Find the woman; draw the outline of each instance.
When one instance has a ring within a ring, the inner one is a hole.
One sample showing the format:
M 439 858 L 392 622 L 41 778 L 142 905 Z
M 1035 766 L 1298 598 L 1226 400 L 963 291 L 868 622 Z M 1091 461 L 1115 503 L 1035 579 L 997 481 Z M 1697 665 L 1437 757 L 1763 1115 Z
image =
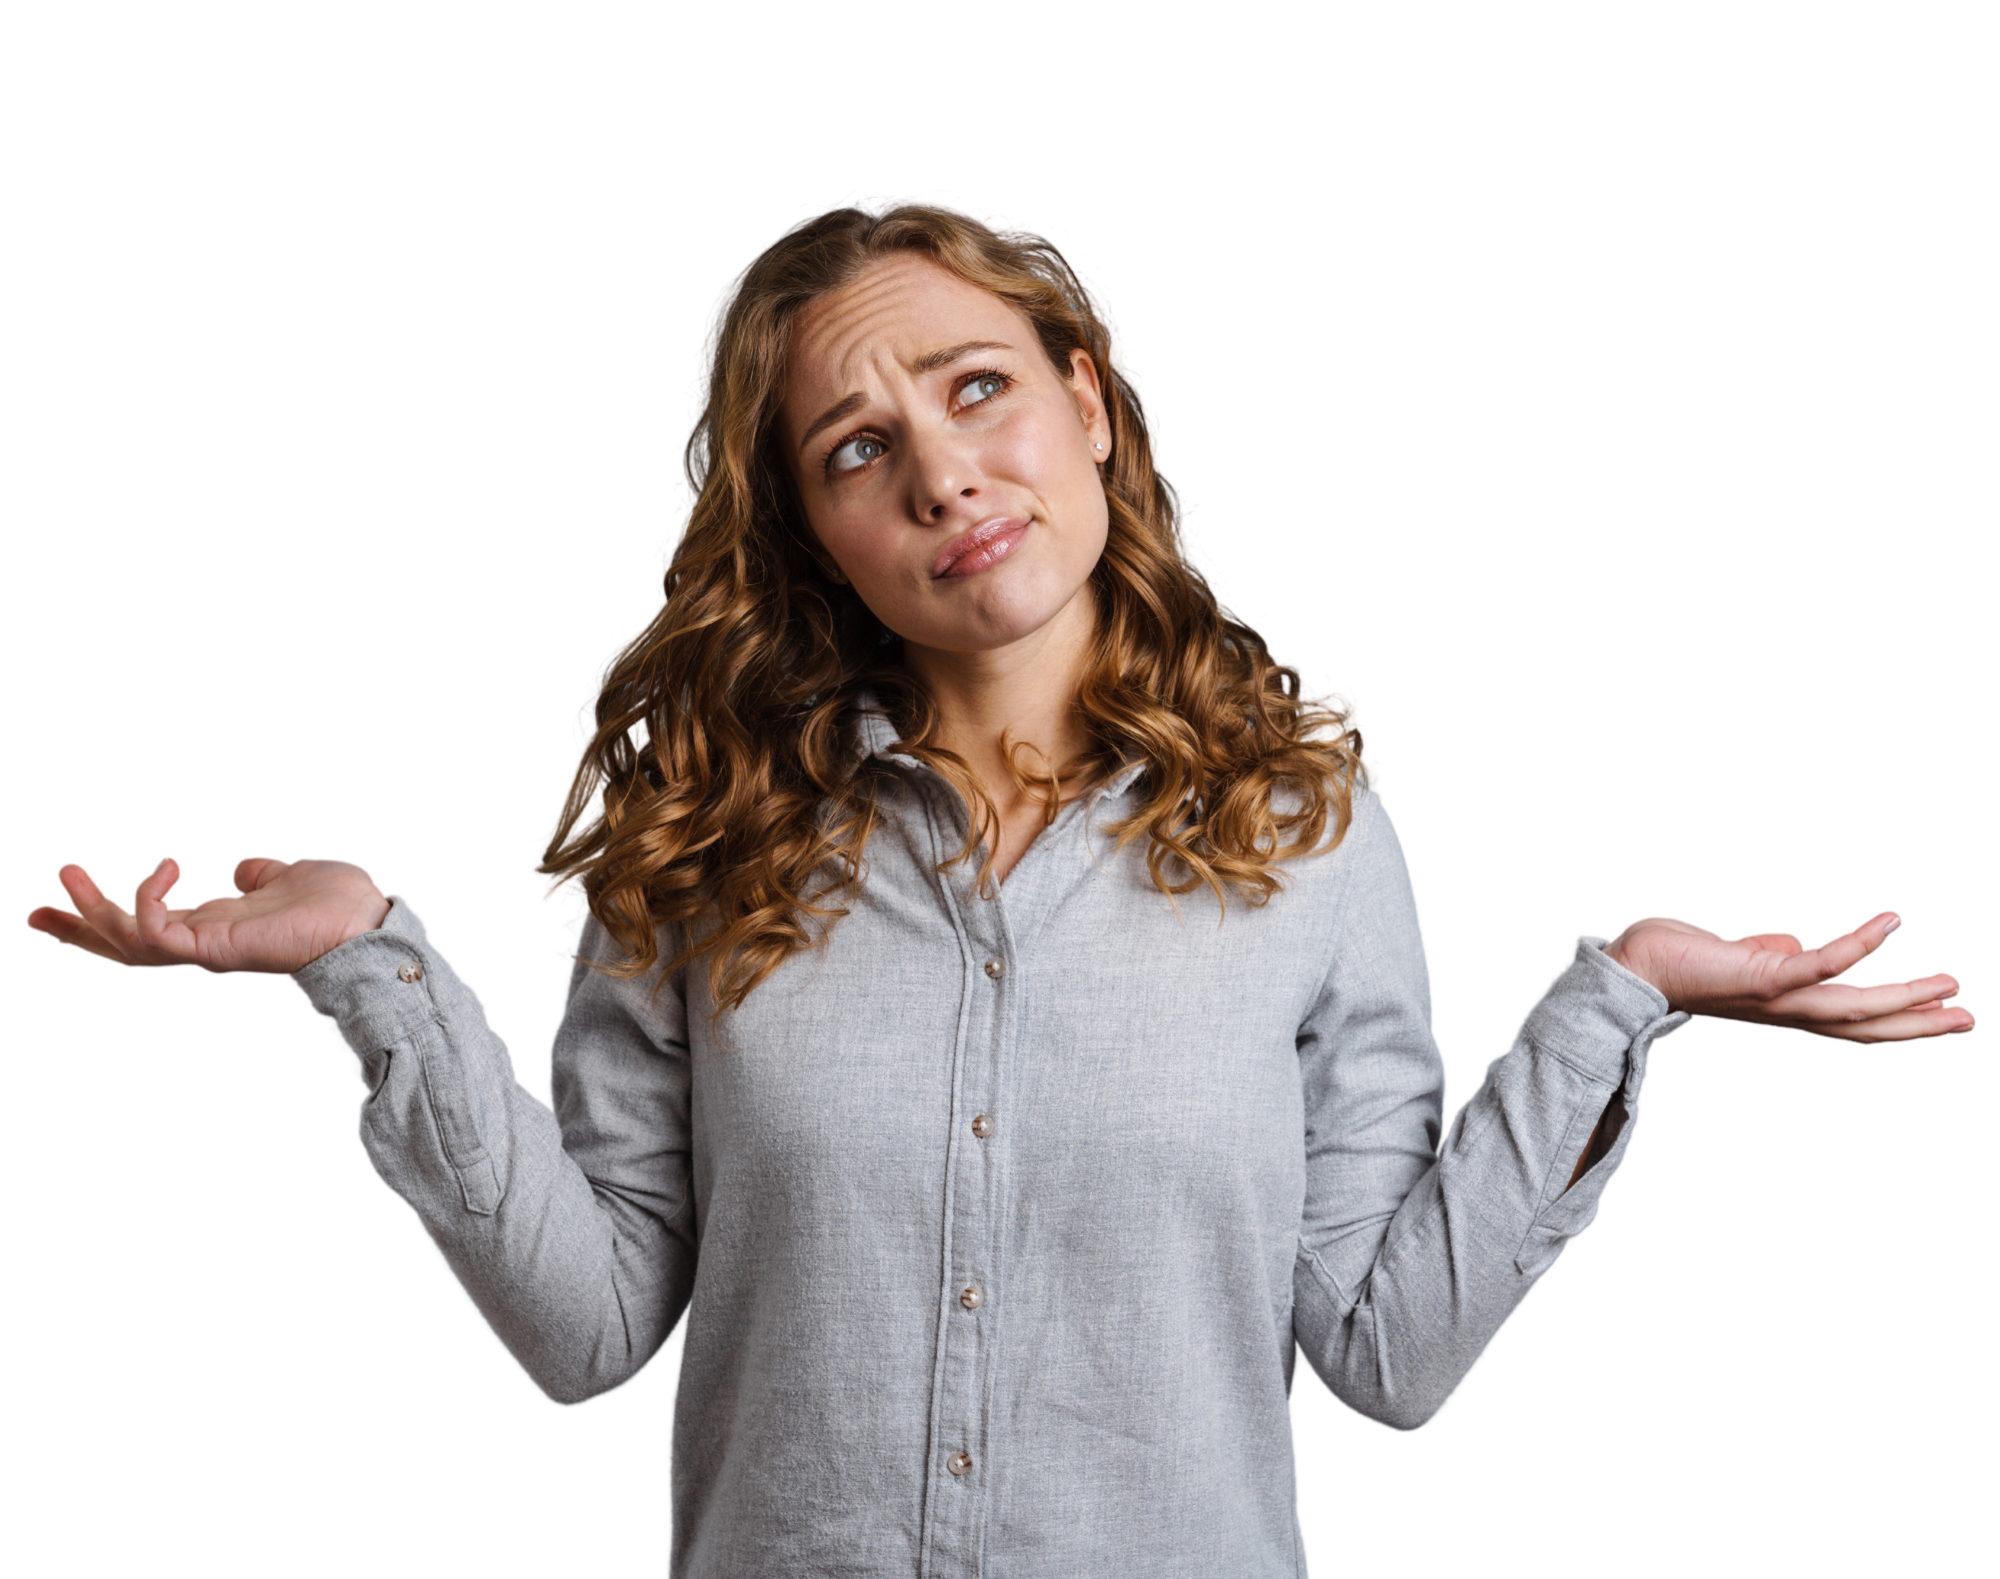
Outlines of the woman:
M 689 1315 L 674 1453 L 676 1574 L 1284 1574 L 1300 1569 L 1286 1406 L 1295 1347 L 1344 1401 L 1398 1427 L 1427 1420 L 1569 1236 L 1585 1226 L 1626 1148 L 1651 1041 L 1700 1012 L 1880 1041 L 1969 1029 L 1949 976 L 1863 989 L 1831 984 L 1897 926 L 1889 914 L 1814 952 L 1781 935 L 1726 942 L 1675 921 L 1642 921 L 1609 945 L 1586 939 L 1439 1148 L 1441 1087 L 1413 906 L 1395 839 L 1340 716 L 1317 710 L 1183 561 L 1140 411 L 1087 296 L 1054 249 L 933 209 L 823 215 L 753 263 L 726 314 L 689 466 L 700 494 L 656 620 L 615 665 L 545 869 L 583 879 L 593 910 L 555 1052 L 556 1115 L 514 1085 L 504 1049 L 407 906 L 340 862 L 243 862 L 237 898 L 170 912 L 171 862 L 147 879 L 129 916 L 72 866 L 62 876 L 80 914 L 38 910 L 30 924 L 117 961 L 291 971 L 363 1059 L 370 1155 L 420 1215 L 495 1328 L 550 1395 L 575 1401 L 627 1379 Z

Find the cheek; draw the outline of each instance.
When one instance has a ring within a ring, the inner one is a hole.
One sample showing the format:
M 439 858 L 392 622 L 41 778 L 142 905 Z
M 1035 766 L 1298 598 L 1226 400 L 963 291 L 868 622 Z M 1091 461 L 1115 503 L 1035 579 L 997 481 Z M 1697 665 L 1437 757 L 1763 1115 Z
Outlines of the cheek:
M 807 509 L 807 526 L 822 548 L 842 564 L 848 563 L 865 542 L 866 536 L 849 511 L 832 511 Z
M 1102 502 L 1102 486 L 1085 437 L 1069 412 L 1040 412 L 1031 420 L 1005 426 L 993 434 L 984 461 L 988 474 L 1025 484 L 1051 505 L 1069 511 Z

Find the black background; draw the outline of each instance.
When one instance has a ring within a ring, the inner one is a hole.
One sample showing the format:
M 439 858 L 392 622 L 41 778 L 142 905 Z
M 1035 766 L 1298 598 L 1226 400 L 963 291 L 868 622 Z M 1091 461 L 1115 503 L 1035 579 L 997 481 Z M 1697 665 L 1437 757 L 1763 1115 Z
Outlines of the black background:
M 1766 162 L 1672 150 L 1584 167 L 1475 138 L 1446 150 L 1362 144 L 1337 176 L 1252 174 L 1214 186 L 1034 178 L 1023 159 L 666 181 L 629 153 L 617 170 L 448 139 L 405 160 L 320 155 L 287 172 L 131 152 L 91 233 L 123 240 L 112 257 L 45 236 L 51 274 L 77 264 L 41 411 L 53 484 L 13 639 L 16 783 L 37 796 L 15 907 L 62 901 L 55 865 L 80 858 L 122 902 L 159 854 L 181 859 L 180 904 L 223 891 L 246 852 L 354 858 L 419 906 L 541 1095 L 563 973 L 561 917 L 528 870 L 572 767 L 571 719 L 604 653 L 650 614 L 697 348 L 712 295 L 756 248 L 861 175 L 883 193 L 938 186 L 1051 231 L 1103 277 L 1162 427 L 1162 456 L 1237 604 L 1310 676 L 1354 688 L 1417 877 L 1455 1111 L 1575 938 L 1658 910 L 1731 934 L 1782 926 L 1814 944 L 1895 906 L 1907 929 L 1854 980 L 1960 970 L 1975 1008 L 1981 984 L 1960 917 L 1972 821 L 1972 629 L 1957 460 L 1967 423 L 1949 385 L 1953 243 L 1889 168 L 1771 136 Z M 60 1134 L 39 1173 L 53 1363 L 80 1407 L 183 1503 L 159 1529 L 174 1540 L 245 1506 L 345 1550 L 389 1507 L 417 1513 L 399 1551 L 497 1564 L 553 1529 L 583 1532 L 590 1573 L 654 1573 L 666 1540 L 666 1434 L 675 1355 L 590 1410 L 552 1410 L 494 1346 L 359 1150 L 347 1058 L 284 980 L 125 971 L 22 934 L 15 969 L 44 1006 L 25 1117 Z M 1300 1481 L 1316 1560 L 1343 1553 L 1356 1506 L 1408 1528 L 1407 1508 L 1634 1463 L 1679 1476 L 1661 1441 L 1696 1443 L 1708 1466 L 1751 1467 L 1763 1432 L 1814 1440 L 1881 1392 L 1846 1354 L 1869 1341 L 1861 1265 L 1887 1265 L 1977 1038 L 1874 1047 L 1699 1020 L 1657 1051 L 1639 1137 L 1594 1229 L 1563 1258 L 1440 1423 L 1406 1438 L 1363 1423 L 1298 1374 Z M 1705 1513 L 1759 1496 L 1718 1474 Z

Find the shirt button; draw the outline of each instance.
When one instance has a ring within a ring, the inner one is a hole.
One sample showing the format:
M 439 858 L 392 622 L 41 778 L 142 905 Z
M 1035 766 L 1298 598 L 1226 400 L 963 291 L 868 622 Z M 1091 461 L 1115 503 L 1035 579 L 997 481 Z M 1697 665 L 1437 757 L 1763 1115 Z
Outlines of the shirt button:
M 951 1454 L 946 1461 L 947 1469 L 955 1476 L 962 1476 L 969 1472 L 973 1465 L 972 1456 L 961 1450 Z
M 994 1131 L 995 1125 L 994 1121 L 989 1115 L 979 1114 L 971 1122 L 971 1130 L 976 1138 L 983 1139 L 990 1137 Z
M 988 958 L 984 965 L 985 974 L 991 979 L 998 980 L 1004 973 L 1004 962 L 998 957 Z
M 397 973 L 399 979 L 406 984 L 417 982 L 423 978 L 423 970 L 421 964 L 410 962 L 400 967 Z
M 959 1296 L 959 1302 L 966 1310 L 971 1311 L 977 1310 L 983 1303 L 983 1293 L 977 1285 L 966 1286 Z

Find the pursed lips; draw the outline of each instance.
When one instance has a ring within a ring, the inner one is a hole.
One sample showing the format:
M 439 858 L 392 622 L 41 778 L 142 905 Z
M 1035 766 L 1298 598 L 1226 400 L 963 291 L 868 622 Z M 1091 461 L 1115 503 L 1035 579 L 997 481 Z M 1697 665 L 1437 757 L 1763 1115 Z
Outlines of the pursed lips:
M 1027 516 L 994 516 L 947 543 L 930 567 L 930 578 L 936 582 L 961 560 L 983 548 L 1000 535 L 1029 525 Z

